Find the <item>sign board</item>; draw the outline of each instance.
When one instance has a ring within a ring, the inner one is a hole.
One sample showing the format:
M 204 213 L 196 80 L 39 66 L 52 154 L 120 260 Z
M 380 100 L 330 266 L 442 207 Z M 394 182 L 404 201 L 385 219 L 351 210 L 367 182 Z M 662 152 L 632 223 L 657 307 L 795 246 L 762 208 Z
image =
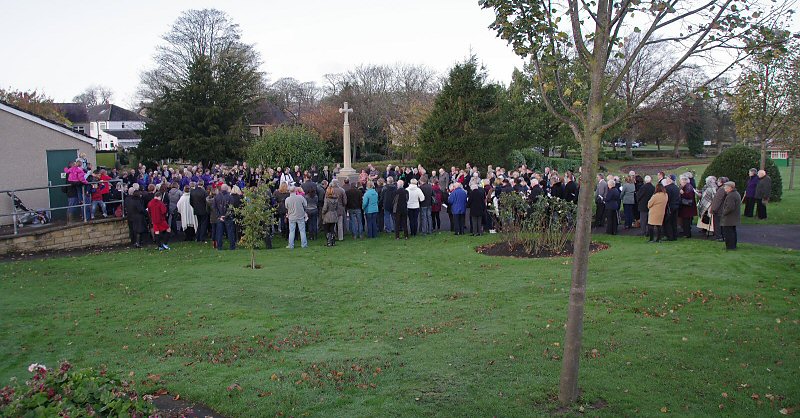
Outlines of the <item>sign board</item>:
M 710 146 L 712 145 L 712 141 L 708 140 L 707 140 L 703 142 L 703 146 Z

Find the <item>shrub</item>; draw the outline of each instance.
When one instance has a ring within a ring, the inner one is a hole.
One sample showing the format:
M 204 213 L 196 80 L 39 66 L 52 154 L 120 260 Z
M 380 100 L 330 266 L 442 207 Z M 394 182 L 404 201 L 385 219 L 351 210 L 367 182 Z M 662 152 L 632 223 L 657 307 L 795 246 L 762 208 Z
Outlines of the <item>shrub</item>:
M 760 159 L 760 152 L 754 149 L 741 145 L 737 145 L 724 151 L 715 158 L 708 166 L 703 174 L 703 180 L 709 176 L 724 176 L 736 183 L 737 189 L 743 196 L 748 180 L 748 169 L 759 167 Z M 780 201 L 782 194 L 782 182 L 779 170 L 771 159 L 767 158 L 765 170 L 772 180 L 772 188 L 770 198 L 773 201 Z
M 153 405 L 144 399 L 133 389 L 131 383 L 113 378 L 104 370 L 98 371 L 90 368 L 73 371 L 70 363 L 62 362 L 58 370 L 48 370 L 44 365 L 32 364 L 28 369 L 33 375 L 24 386 L 17 384 L 0 388 L 0 416 L 6 417 L 29 416 L 116 416 L 147 417 L 154 411 Z
M 577 171 L 581 164 L 581 159 L 557 158 L 550 158 L 546 157 L 534 149 L 528 148 L 524 149 L 511 151 L 508 158 L 511 166 L 515 168 L 525 163 L 530 169 L 542 171 L 546 166 L 554 169 L 561 173 L 567 170 Z
M 577 171 L 581 164 L 581 160 L 577 159 L 559 158 L 550 158 L 550 167 L 556 170 L 560 173 L 563 173 L 568 170 Z
M 504 241 L 512 248 L 517 245 L 522 245 L 526 252 L 533 254 L 539 254 L 547 252 L 554 254 L 563 253 L 574 234 L 577 206 L 573 203 L 557 198 L 541 197 L 534 203 L 530 203 L 521 195 L 517 193 L 503 193 L 499 199 L 498 218 L 499 230 Z
M 326 145 L 315 132 L 299 126 L 292 127 L 279 127 L 266 133 L 254 141 L 247 151 L 247 161 L 254 166 L 261 165 L 269 167 L 298 165 L 301 167 L 322 166 L 333 160 L 328 154 Z

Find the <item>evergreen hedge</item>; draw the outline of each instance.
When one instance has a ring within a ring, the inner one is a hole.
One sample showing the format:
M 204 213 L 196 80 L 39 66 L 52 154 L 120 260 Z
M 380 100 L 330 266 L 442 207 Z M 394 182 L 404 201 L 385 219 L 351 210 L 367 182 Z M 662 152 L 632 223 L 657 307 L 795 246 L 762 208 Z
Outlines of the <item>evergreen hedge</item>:
M 724 176 L 736 183 L 737 190 L 743 195 L 748 182 L 748 172 L 750 168 L 758 168 L 760 163 L 760 152 L 754 149 L 741 145 L 737 145 L 724 151 L 713 160 L 708 166 L 703 174 L 703 181 L 709 176 L 719 177 Z M 767 158 L 765 170 L 772 181 L 772 187 L 770 197 L 770 201 L 780 201 L 782 194 L 782 179 L 778 168 L 770 158 Z

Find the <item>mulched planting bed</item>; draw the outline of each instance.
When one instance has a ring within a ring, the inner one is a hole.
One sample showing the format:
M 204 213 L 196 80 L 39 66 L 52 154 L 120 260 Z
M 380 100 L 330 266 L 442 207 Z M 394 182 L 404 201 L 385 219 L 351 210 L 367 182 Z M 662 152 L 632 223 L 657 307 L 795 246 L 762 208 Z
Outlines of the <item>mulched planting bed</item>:
M 476 251 L 482 254 L 490 256 L 496 256 L 522 258 L 538 258 L 565 257 L 573 255 L 574 246 L 572 242 L 568 242 L 564 250 L 559 253 L 555 253 L 548 251 L 544 251 L 538 254 L 534 254 L 528 253 L 522 244 L 516 244 L 510 245 L 506 242 L 500 242 L 477 247 Z M 596 242 L 590 243 L 590 251 L 593 253 L 607 249 L 608 245 L 604 243 Z

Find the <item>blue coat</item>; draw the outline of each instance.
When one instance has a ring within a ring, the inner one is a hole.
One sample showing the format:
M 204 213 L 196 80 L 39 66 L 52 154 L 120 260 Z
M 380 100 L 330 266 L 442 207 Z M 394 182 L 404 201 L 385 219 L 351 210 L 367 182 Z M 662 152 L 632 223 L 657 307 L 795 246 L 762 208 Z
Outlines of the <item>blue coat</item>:
M 374 213 L 378 213 L 378 196 L 377 192 L 373 189 L 368 189 L 363 196 L 362 201 L 362 208 L 365 214 Z
M 467 195 L 466 191 L 461 188 L 457 188 L 448 196 L 448 203 L 450 204 L 451 208 L 453 214 L 466 214 Z

